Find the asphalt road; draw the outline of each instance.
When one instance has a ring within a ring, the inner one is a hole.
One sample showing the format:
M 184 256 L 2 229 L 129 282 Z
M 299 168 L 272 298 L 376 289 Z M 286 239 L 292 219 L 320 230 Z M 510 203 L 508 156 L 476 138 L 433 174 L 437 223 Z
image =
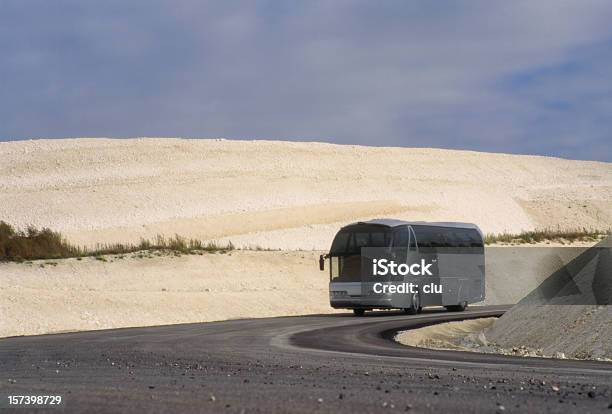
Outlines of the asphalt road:
M 30 409 L 36 412 L 223 412 L 232 413 L 309 412 L 352 413 L 377 412 L 501 412 L 612 413 L 612 363 L 510 357 L 419 349 L 401 346 L 388 339 L 396 330 L 461 318 L 500 315 L 507 308 L 483 307 L 460 313 L 431 311 L 415 316 L 384 312 L 361 318 L 345 315 L 325 315 L 232 321 L 10 338 L 0 340 L 0 407 L 6 407 L 8 395 L 62 395 L 64 404 L 58 407 Z M 30 410 L 19 407 L 16 412 L 23 413 Z

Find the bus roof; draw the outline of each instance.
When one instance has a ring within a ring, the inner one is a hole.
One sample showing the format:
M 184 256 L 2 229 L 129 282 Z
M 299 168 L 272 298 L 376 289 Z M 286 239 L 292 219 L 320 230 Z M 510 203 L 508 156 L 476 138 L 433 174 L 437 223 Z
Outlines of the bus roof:
M 352 223 L 344 227 L 362 224 L 375 225 L 383 226 L 391 228 L 406 225 L 418 225 L 442 227 L 469 228 L 479 230 L 477 231 L 481 232 L 480 228 L 475 224 L 471 223 L 457 222 L 436 222 L 414 221 L 408 221 L 393 219 L 383 218 L 366 221 L 363 221 Z

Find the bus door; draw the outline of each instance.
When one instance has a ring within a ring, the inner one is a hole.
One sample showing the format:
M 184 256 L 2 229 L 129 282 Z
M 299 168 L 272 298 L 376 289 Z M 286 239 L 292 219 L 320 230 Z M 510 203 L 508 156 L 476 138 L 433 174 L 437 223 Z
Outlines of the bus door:
M 441 283 L 438 260 L 438 248 L 440 235 L 435 227 L 418 225 L 416 229 L 411 227 L 411 234 L 415 241 L 415 252 L 410 256 L 411 263 L 419 263 L 431 264 L 428 269 L 431 275 L 422 275 L 414 277 L 419 286 L 421 306 L 438 306 L 442 304 L 442 294 L 434 292 L 432 289 L 439 288 Z

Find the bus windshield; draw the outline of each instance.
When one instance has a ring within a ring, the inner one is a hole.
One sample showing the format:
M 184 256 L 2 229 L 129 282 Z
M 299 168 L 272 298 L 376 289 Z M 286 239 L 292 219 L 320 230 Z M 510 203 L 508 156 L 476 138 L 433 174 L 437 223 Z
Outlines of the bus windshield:
M 334 239 L 330 251 L 330 256 L 343 256 L 360 255 L 362 247 L 403 247 L 407 246 L 407 230 L 401 231 L 394 231 L 388 227 L 373 225 L 358 225 L 351 226 L 341 230 Z

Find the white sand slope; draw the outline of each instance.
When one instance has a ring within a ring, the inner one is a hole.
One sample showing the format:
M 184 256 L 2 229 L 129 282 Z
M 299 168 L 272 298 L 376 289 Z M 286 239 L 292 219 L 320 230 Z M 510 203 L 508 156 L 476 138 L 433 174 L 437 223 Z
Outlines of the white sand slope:
M 431 149 L 386 148 L 291 142 L 163 139 L 68 139 L 0 142 L 0 218 L 14 225 L 48 226 L 66 234 L 73 242 L 90 245 L 102 242 L 135 242 L 141 237 L 178 234 L 205 239 L 228 239 L 238 244 L 287 249 L 327 249 L 338 226 L 358 219 L 385 216 L 415 220 L 450 220 L 476 222 L 485 232 L 518 231 L 537 227 L 586 228 L 610 228 L 612 221 L 612 164 L 552 158 Z
M 329 273 L 318 271 L 318 252 L 280 251 L 234 251 L 229 253 L 180 256 L 168 255 L 139 258 L 139 254 L 130 254 L 121 259 L 110 254 L 103 261 L 92 258 L 38 261 L 31 263 L 0 263 L 0 337 L 43 333 L 220 320 L 240 318 L 278 316 L 335 312 L 329 305 L 328 287 Z M 487 271 L 485 304 L 514 304 L 542 282 L 542 274 L 550 274 L 585 248 L 559 247 L 487 247 L 486 251 Z M 529 262 L 520 261 L 528 253 Z
M 91 258 L 50 261 L 37 261 L 32 264 L 0 264 L 0 336 L 28 335 L 58 332 L 210 321 L 243 318 L 280 316 L 334 312 L 329 306 L 327 277 L 318 270 L 316 252 L 261 252 L 235 251 L 225 254 L 207 254 L 176 257 L 172 255 L 149 258 L 106 256 L 105 262 Z
M 257 246 L 284 249 L 328 249 L 335 231 L 342 225 L 360 219 L 385 216 L 414 220 L 470 221 L 479 224 L 485 232 L 518 231 L 537 227 L 609 229 L 612 225 L 612 164 L 551 158 L 430 149 L 384 148 L 289 142 L 163 139 L 71 139 L 0 142 L 0 219 L 21 227 L 31 224 L 59 230 L 75 243 L 89 245 L 113 242 L 137 242 L 142 237 L 179 234 L 204 240 L 230 240 L 240 246 Z M 0 336 L 75 330 L 330 312 L 327 289 L 328 275 L 317 270 L 317 252 L 240 252 L 224 255 L 115 259 L 104 262 L 93 259 L 57 261 L 56 265 L 0 263 Z M 559 253 L 551 249 L 487 248 L 487 303 L 515 303 L 549 274 L 579 253 L 569 249 Z

